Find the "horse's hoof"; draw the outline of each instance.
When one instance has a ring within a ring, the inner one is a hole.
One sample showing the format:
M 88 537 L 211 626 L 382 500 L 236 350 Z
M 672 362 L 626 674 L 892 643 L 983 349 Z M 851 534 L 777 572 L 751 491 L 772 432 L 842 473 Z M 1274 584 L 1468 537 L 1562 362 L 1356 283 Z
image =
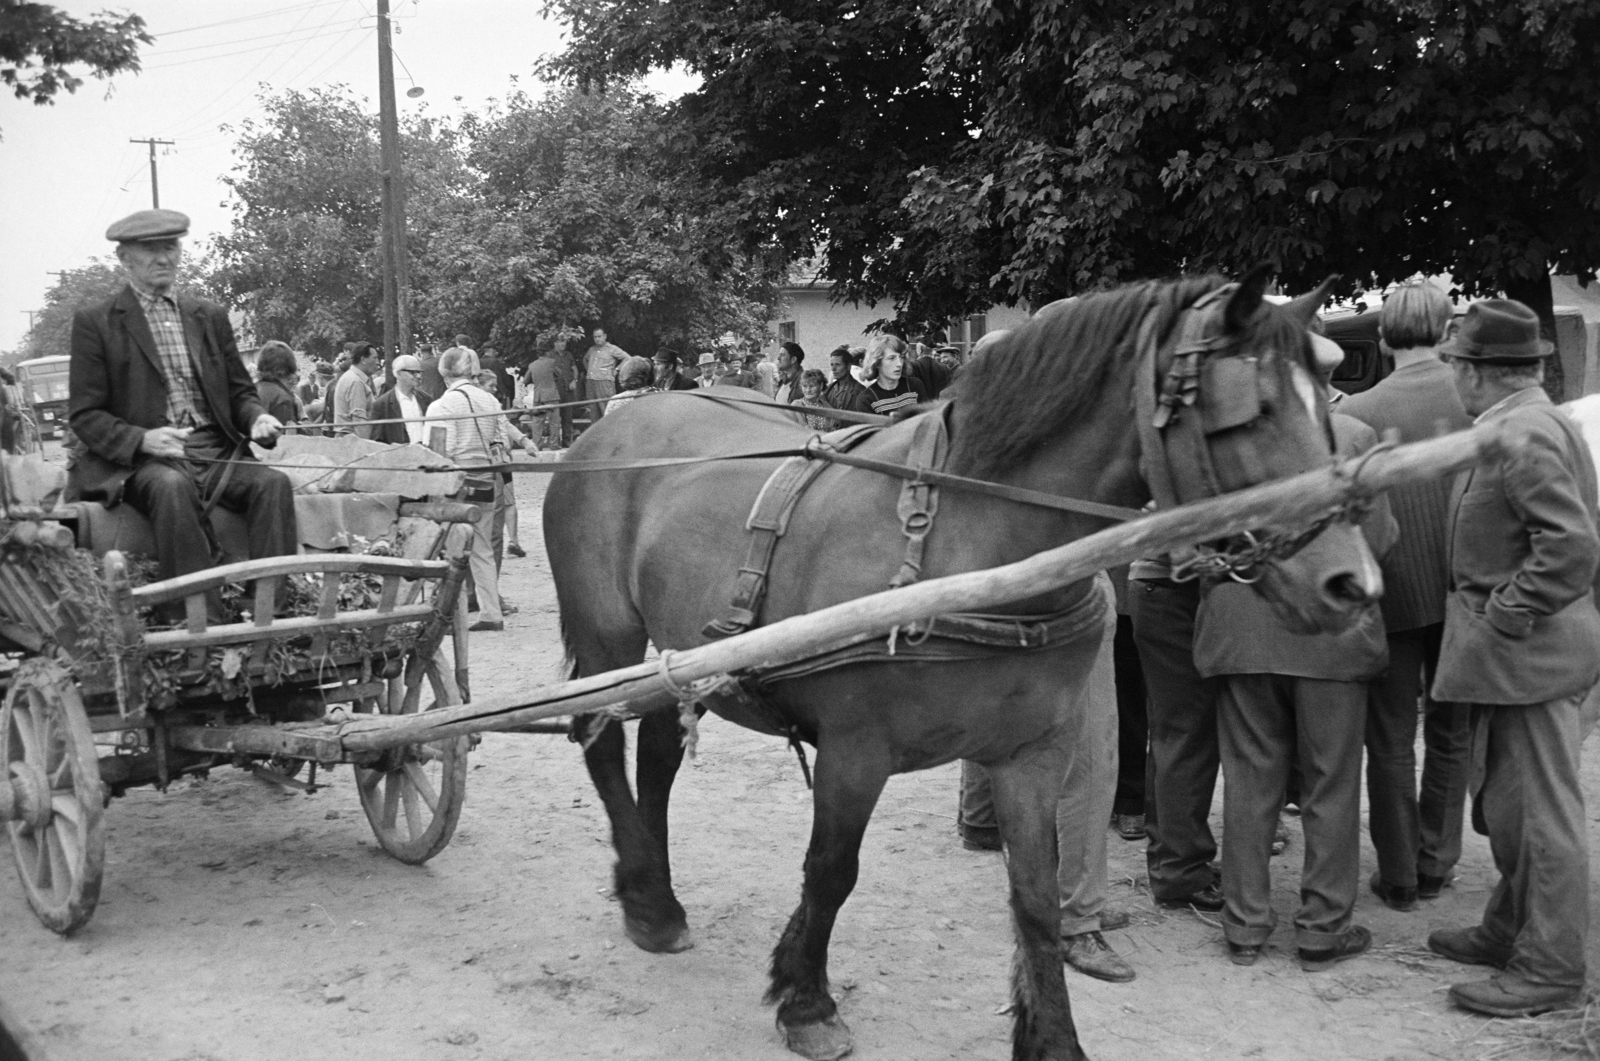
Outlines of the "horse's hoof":
M 807 1024 L 788 1025 L 780 1024 L 787 1048 L 813 1061 L 834 1061 L 851 1053 L 853 1042 L 848 1028 L 841 1018 L 835 1015 L 824 1021 Z
M 653 953 L 677 953 L 690 949 L 694 944 L 690 933 L 686 925 L 682 925 L 665 928 L 655 928 L 638 919 L 625 917 L 625 933 L 632 942 L 641 949 Z

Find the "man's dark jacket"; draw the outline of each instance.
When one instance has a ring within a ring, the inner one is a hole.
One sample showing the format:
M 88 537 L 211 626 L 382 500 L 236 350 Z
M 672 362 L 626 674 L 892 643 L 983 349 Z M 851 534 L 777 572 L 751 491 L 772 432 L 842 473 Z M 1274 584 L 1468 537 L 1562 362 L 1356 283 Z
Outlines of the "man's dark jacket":
M 376 398 L 370 409 L 370 420 L 389 420 L 402 418 L 404 414 L 400 406 L 395 388 L 391 387 Z M 377 424 L 373 429 L 372 440 L 388 444 L 408 444 L 410 440 L 405 424 L 401 423 Z M 426 413 L 432 399 L 419 389 L 412 392 L 422 412 Z
M 79 497 L 113 506 L 121 501 L 124 485 L 136 465 L 150 458 L 138 451 L 146 430 L 165 425 L 167 393 L 154 336 L 131 285 L 113 298 L 76 311 L 70 347 L 69 424 L 88 451 L 80 456 L 73 473 Z M 175 298 L 209 417 L 235 445 L 247 439 L 251 426 L 265 411 L 239 353 L 225 309 L 178 293 Z

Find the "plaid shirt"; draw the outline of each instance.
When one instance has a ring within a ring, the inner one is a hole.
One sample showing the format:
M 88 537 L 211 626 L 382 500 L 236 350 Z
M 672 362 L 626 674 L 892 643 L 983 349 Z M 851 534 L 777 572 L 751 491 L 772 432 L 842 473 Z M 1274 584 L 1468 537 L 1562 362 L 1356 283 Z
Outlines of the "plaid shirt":
M 200 387 L 197 370 L 188 350 L 182 319 L 174 299 L 169 295 L 148 294 L 135 287 L 135 292 L 155 340 L 159 362 L 166 382 L 167 400 L 166 418 L 169 426 L 205 426 L 211 423 L 207 404 Z

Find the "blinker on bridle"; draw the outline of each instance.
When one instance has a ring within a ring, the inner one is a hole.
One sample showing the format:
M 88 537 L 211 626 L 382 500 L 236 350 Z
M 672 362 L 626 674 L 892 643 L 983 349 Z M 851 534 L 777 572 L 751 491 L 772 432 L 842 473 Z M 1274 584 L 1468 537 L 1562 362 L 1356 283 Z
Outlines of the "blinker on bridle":
M 1169 508 L 1200 497 L 1215 497 L 1223 492 L 1211 453 L 1211 437 L 1256 422 L 1265 409 L 1259 391 L 1259 358 L 1230 352 L 1238 337 L 1227 332 L 1221 319 L 1238 284 L 1229 284 L 1212 291 L 1184 311 L 1166 373 L 1160 375 L 1161 347 L 1155 312 L 1148 313 L 1139 331 L 1141 378 L 1136 388 L 1136 411 L 1141 447 L 1141 468 L 1158 508 Z M 1347 505 L 1299 532 L 1244 533 L 1225 540 L 1173 551 L 1172 581 L 1183 582 L 1202 577 L 1228 577 L 1245 584 L 1260 580 L 1266 563 L 1294 555 L 1336 519 L 1350 519 L 1358 513 Z M 1252 441 L 1245 441 L 1241 457 L 1248 466 L 1264 468 Z M 1202 492 L 1195 497 L 1179 496 L 1177 482 L 1197 483 Z M 1331 440 L 1330 420 L 1325 415 L 1318 418 Z

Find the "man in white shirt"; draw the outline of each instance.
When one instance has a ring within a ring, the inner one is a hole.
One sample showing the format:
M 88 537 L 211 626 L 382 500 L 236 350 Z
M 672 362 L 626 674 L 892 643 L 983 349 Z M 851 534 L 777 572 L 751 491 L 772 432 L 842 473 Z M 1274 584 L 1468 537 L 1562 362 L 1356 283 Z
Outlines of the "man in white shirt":
M 596 327 L 592 333 L 593 345 L 585 356 L 586 397 L 595 403 L 591 407 L 593 418 L 597 420 L 603 415 L 605 403 L 616 393 L 615 374 L 618 366 L 629 356 L 627 351 L 609 342 L 605 329 Z
M 352 353 L 352 364 L 334 386 L 334 415 L 335 433 L 341 435 L 354 434 L 363 438 L 372 438 L 375 429 L 366 422 L 372 418 L 370 407 L 373 399 L 372 380 L 380 370 L 383 362 L 382 351 L 368 342 L 357 343 Z
M 474 472 L 473 468 L 485 468 L 496 463 L 495 446 L 499 444 L 507 456 L 515 445 L 533 453 L 536 448 L 532 440 L 513 427 L 501 409 L 498 400 L 480 388 L 475 381 L 480 368 L 478 356 L 469 349 L 457 347 L 442 354 L 438 367 L 447 389 L 428 409 L 426 416 L 430 442 L 436 433 L 443 436 L 442 453 L 467 472 L 466 485 L 455 499 L 479 506 L 482 516 L 472 527 L 468 559 L 480 607 L 479 620 L 468 628 L 472 631 L 503 631 L 504 620 L 498 588 L 492 534 L 495 516 L 501 500 L 501 477 L 497 471 Z

